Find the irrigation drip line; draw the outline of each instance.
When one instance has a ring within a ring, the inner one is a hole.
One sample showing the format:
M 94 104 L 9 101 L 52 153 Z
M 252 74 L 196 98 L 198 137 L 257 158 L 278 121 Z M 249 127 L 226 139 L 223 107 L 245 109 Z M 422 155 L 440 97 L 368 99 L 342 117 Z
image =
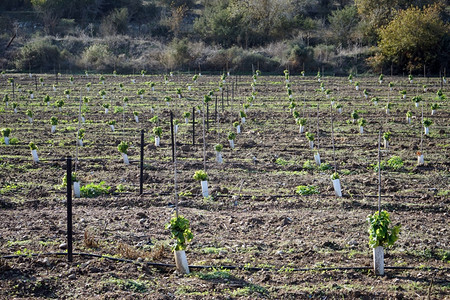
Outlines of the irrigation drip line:
M 227 265 L 189 265 L 189 269 L 217 269 L 238 270 L 242 270 L 255 272 L 262 271 L 283 271 L 298 272 L 321 271 L 339 271 L 356 270 L 354 271 L 363 270 L 371 270 L 374 268 L 365 266 L 351 267 L 332 267 L 310 268 L 293 268 L 289 266 L 276 267 L 272 268 L 239 266 Z M 88 253 L 74 252 L 73 256 L 92 257 L 115 261 L 135 264 L 140 265 L 144 264 L 148 266 L 160 268 L 176 268 L 175 264 L 160 263 L 152 262 L 142 262 L 134 260 L 113 257 L 105 255 L 94 254 Z M 399 270 L 417 270 L 440 271 L 450 271 L 450 268 L 425 267 L 403 266 L 385 266 L 384 269 Z M 50 252 L 46 253 L 23 255 L 4 255 L 0 257 L 3 259 L 13 259 L 23 257 L 27 258 L 31 257 L 52 256 L 67 256 L 67 253 L 63 252 Z

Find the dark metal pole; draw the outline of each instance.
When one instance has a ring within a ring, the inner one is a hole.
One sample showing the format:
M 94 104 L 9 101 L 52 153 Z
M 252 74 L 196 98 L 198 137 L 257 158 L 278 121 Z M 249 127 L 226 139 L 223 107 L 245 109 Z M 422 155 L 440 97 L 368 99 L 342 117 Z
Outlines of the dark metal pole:
M 142 195 L 143 193 L 143 177 L 144 159 L 144 130 L 141 130 L 141 134 L 140 153 L 140 185 L 139 194 Z
M 175 162 L 175 151 L 174 134 L 173 117 L 173 113 L 174 112 L 170 111 L 170 121 L 171 135 L 172 151 L 172 161 Z
M 67 172 L 67 241 L 68 257 L 68 261 L 71 262 L 73 261 L 72 235 L 72 159 L 70 155 L 68 158 L 67 156 L 67 168 L 66 166 Z
M 195 145 L 195 107 L 193 107 L 192 115 L 193 115 L 192 131 L 192 143 L 194 147 Z
M 209 132 L 209 103 L 210 102 L 206 103 L 206 109 L 207 113 L 206 114 L 206 119 L 207 129 Z
M 37 82 L 37 76 L 36 75 L 34 76 L 35 80 L 35 89 L 37 92 L 38 87 Z
M 217 120 L 218 111 L 217 110 L 217 106 L 218 98 L 216 94 L 215 103 L 215 115 L 214 119 Z M 223 100 L 223 97 L 222 98 Z

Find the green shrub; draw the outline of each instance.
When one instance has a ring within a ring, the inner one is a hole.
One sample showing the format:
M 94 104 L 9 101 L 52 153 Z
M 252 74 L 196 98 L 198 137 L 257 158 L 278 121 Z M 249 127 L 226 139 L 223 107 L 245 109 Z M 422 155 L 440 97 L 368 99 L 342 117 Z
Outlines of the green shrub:
M 301 186 L 297 186 L 296 191 L 297 194 L 302 195 L 308 195 L 317 194 L 321 193 L 317 190 L 317 187 L 313 186 L 309 186 L 299 185 Z
M 97 197 L 103 194 L 109 194 L 110 192 L 111 187 L 106 185 L 104 181 L 103 181 L 98 184 L 91 183 L 85 186 L 82 186 L 80 190 L 81 190 L 81 196 L 83 197 L 92 198 Z
M 47 71 L 51 70 L 60 63 L 61 59 L 61 55 L 60 51 L 57 46 L 53 45 L 52 40 L 48 38 L 44 38 L 42 39 L 38 39 L 30 42 L 20 49 L 19 54 L 15 62 L 16 68 L 21 71 L 37 70 L 42 71 Z

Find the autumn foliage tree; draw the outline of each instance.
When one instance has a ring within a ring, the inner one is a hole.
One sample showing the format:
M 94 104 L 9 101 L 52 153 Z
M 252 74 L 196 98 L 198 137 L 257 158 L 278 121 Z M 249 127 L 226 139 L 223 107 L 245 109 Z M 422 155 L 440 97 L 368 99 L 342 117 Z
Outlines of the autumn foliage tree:
M 380 52 L 372 61 L 373 64 L 387 63 L 393 63 L 408 71 L 420 69 L 425 65 L 431 67 L 449 63 L 444 61 L 444 53 L 448 51 L 448 44 L 450 28 L 449 25 L 443 22 L 440 17 L 442 6 L 435 4 L 422 9 L 415 7 L 411 7 L 405 10 L 400 10 L 390 23 L 379 30 L 380 40 L 379 44 Z

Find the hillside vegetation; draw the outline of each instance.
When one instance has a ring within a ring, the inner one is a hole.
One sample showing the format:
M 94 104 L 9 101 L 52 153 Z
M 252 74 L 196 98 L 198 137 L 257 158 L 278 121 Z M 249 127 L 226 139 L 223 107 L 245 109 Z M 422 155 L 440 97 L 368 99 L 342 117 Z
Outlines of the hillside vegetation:
M 130 1 L 82 0 L 4 0 L 0 4 L 0 69 L 23 72 L 33 71 L 46 72 L 80 72 L 84 71 L 133 73 L 144 69 L 151 72 L 186 71 L 220 71 L 250 72 L 253 67 L 265 71 L 277 72 L 287 68 L 294 71 L 322 72 L 341 75 L 352 73 L 379 72 L 429 74 L 445 74 L 449 61 L 450 31 L 449 23 L 450 7 L 445 1 L 427 0 L 408 1 L 330 0 L 297 1 L 285 0 L 249 0 L 245 1 L 229 0 L 134 0 Z

